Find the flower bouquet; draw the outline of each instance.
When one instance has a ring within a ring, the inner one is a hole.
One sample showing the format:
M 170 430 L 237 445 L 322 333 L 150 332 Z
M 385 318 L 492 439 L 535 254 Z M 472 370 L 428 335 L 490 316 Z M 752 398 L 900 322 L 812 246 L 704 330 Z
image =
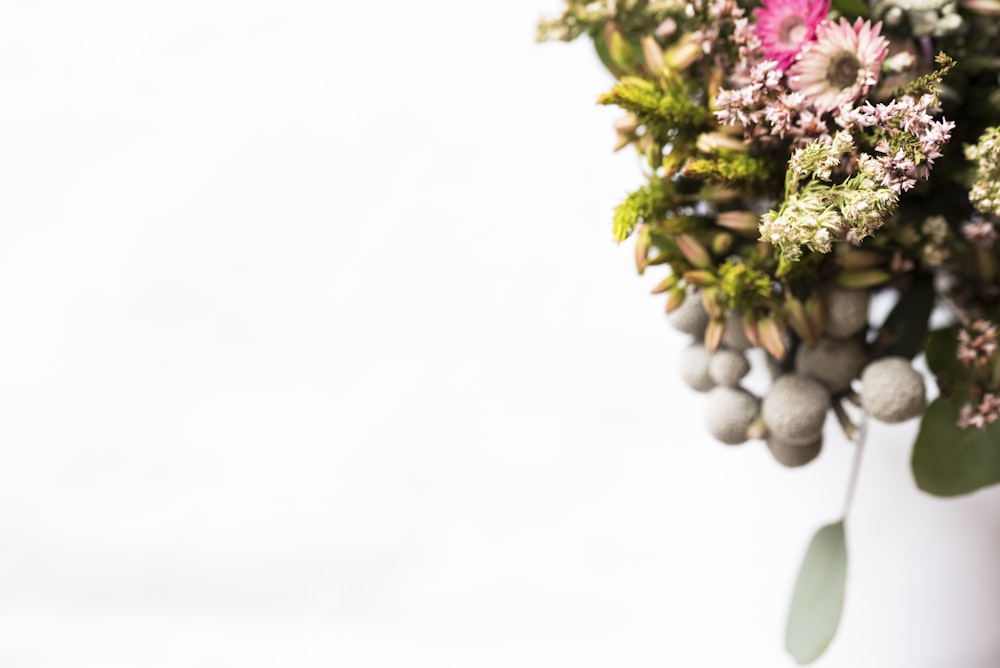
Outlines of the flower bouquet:
M 632 146 L 642 158 L 647 183 L 625 197 L 612 214 L 614 240 L 634 239 L 637 272 L 666 269 L 653 294 L 665 295 L 669 321 L 694 339 L 681 356 L 678 370 L 691 389 L 707 393 L 706 428 L 716 439 L 730 446 L 761 439 L 778 462 L 792 468 L 810 463 L 823 447 L 823 426 L 831 413 L 860 453 L 866 419 L 893 423 L 921 419 L 913 450 L 912 471 L 918 488 L 939 496 L 961 495 L 1000 482 L 1000 364 L 997 342 L 1000 307 L 1000 255 L 996 246 L 1000 202 L 1000 0 L 687 0 L 569 0 L 561 16 L 540 23 L 540 38 L 569 41 L 586 34 L 617 83 L 598 102 L 619 107 L 616 150 Z M 819 529 L 807 551 L 793 597 L 786 634 L 786 648 L 799 663 L 808 663 L 822 654 L 838 626 L 845 588 L 846 552 L 843 520 Z M 772 381 L 761 397 L 744 387 L 753 360 L 768 367 Z M 893 298 L 888 316 L 873 318 L 872 296 Z M 930 388 L 911 362 L 921 355 L 935 380 Z

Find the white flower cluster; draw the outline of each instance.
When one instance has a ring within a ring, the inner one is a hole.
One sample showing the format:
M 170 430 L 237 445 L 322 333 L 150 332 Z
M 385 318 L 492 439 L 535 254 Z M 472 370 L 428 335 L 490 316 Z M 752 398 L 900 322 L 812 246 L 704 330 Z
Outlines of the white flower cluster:
M 858 242 L 880 227 L 887 213 L 894 208 L 898 200 L 896 193 L 884 185 L 888 177 L 881 161 L 865 153 L 859 156 L 855 173 L 838 185 L 831 183 L 837 170 L 842 166 L 844 156 L 853 153 L 855 146 L 851 133 L 841 130 L 833 136 L 818 139 L 795 151 L 790 159 L 787 175 L 787 197 L 778 211 L 770 211 L 761 218 L 760 239 L 778 247 L 789 260 L 799 259 L 803 245 L 823 254 L 831 250 L 833 241 L 843 238 Z M 802 181 L 808 181 L 802 189 L 798 187 Z
M 779 211 L 770 211 L 761 217 L 760 238 L 781 249 L 786 258 L 796 261 L 801 255 L 803 246 L 807 246 L 817 251 L 826 253 L 831 250 L 833 241 L 840 236 L 845 226 L 842 217 L 833 205 L 828 191 L 815 187 L 808 187 L 804 191 L 794 194 L 786 199 Z
M 976 179 L 968 195 L 970 200 L 981 212 L 1000 216 L 1000 128 L 989 128 L 980 138 L 976 146 L 967 146 L 965 152 L 968 159 L 977 162 Z

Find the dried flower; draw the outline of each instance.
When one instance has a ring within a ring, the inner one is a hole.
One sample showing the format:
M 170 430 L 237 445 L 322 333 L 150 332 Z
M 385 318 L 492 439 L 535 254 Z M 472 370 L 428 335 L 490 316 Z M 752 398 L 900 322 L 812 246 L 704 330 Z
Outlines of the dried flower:
M 966 158 L 977 163 L 976 179 L 969 193 L 969 200 L 982 212 L 1000 215 L 1000 128 L 989 128 L 982 135 L 976 145 L 966 147 Z
M 831 111 L 858 99 L 877 83 L 880 67 L 888 51 L 888 42 L 880 35 L 881 23 L 872 24 L 868 21 L 863 22 L 859 19 L 852 25 L 842 17 L 838 22 L 829 21 L 820 24 L 816 30 L 816 40 L 805 45 L 788 74 L 788 85 L 793 90 L 800 91 L 819 111 Z
M 962 225 L 962 233 L 966 240 L 976 245 L 988 248 L 992 247 L 997 239 L 997 232 L 993 222 L 983 217 L 977 216 L 972 220 L 967 222 Z
M 957 424 L 960 428 L 974 427 L 978 429 L 984 429 L 989 424 L 995 423 L 1000 416 L 1000 397 L 992 393 L 985 393 L 978 404 L 968 401 L 962 407 Z
M 995 324 L 985 320 L 980 319 L 967 324 L 958 331 L 958 347 L 956 353 L 957 360 L 967 367 L 987 365 L 997 350 L 998 344 L 997 328 Z
M 830 8 L 830 0 L 764 0 L 763 5 L 753 12 L 758 21 L 755 25 L 756 32 L 761 42 L 765 58 L 776 61 L 780 69 L 785 70 L 793 61 L 805 44 L 814 38 L 817 26 L 826 18 Z

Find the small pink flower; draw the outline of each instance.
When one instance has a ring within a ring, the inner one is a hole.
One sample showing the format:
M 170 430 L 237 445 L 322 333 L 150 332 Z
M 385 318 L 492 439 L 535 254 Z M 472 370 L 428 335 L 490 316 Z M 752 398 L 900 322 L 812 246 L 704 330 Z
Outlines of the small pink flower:
M 868 21 L 863 22 L 858 18 L 853 25 L 842 17 L 839 22 L 825 21 L 816 28 L 816 39 L 803 47 L 797 60 L 788 72 L 788 83 L 790 88 L 799 92 L 820 111 L 830 111 L 857 100 L 877 83 L 882 62 L 887 54 L 888 42 L 880 33 L 881 23 L 872 24 Z
M 828 14 L 830 6 L 829 0 L 764 0 L 763 6 L 753 11 L 757 21 L 755 28 L 761 43 L 765 58 L 776 60 L 782 70 L 787 69 L 803 46 L 813 38 L 817 27 Z
M 974 427 L 981 430 L 1000 419 L 1000 397 L 992 393 L 986 393 L 978 405 L 973 402 L 966 402 L 961 409 L 957 426 L 964 428 Z
M 998 349 L 998 330 L 996 325 L 989 321 L 980 319 L 964 325 L 958 332 L 958 346 L 956 352 L 956 357 L 964 366 L 984 366 L 990 362 Z

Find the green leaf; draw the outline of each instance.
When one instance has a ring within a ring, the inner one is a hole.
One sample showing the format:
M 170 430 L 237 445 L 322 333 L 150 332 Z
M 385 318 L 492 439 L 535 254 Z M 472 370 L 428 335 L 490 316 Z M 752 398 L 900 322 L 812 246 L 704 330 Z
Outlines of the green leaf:
M 930 332 L 925 349 L 926 361 L 931 372 L 939 376 L 950 373 L 958 364 L 956 355 L 958 326 L 935 330 Z
M 869 10 L 868 5 L 860 0 L 832 0 L 832 7 L 846 17 L 851 18 L 859 17 L 864 18 L 869 17 Z
M 808 664 L 821 656 L 835 635 L 840 621 L 843 606 L 847 567 L 847 556 L 844 524 L 842 520 L 821 528 L 814 536 L 805 556 L 796 584 L 790 608 L 786 633 L 786 648 L 799 665 Z
M 995 422 L 982 430 L 974 427 L 962 428 L 957 427 L 961 403 L 938 398 L 930 404 L 923 416 L 920 429 L 913 451 L 911 465 L 918 488 L 938 496 L 958 496 L 1000 482 L 1000 422 Z
M 929 274 L 917 277 L 910 288 L 902 293 L 897 303 L 880 330 L 874 345 L 875 357 L 900 356 L 912 359 L 923 350 L 927 338 L 928 322 L 934 305 L 935 295 L 932 278 Z

